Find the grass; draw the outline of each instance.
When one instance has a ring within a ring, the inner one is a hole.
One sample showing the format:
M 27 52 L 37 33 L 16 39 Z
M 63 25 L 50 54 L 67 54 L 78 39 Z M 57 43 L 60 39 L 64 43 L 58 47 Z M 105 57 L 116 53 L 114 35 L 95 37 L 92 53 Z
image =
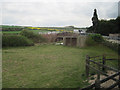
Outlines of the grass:
M 22 31 L 2 31 L 2 33 L 20 33 Z
M 89 84 L 84 82 L 82 82 L 86 79 L 84 75 L 83 75 L 85 72 L 85 57 L 87 54 L 90 55 L 94 56 L 95 55 L 100 55 L 106 53 L 114 55 L 114 57 L 117 57 L 117 53 L 113 51 L 106 47 L 100 45 L 100 46 L 89 47 L 83 48 L 79 48 L 62 46 L 50 45 L 37 45 L 39 46 L 24 47 L 4 48 L 3 47 L 2 54 L 3 58 L 2 63 L 2 76 L 3 80 L 2 85 L 3 83 L 3 88 L 74 88 L 81 87 L 81 88 Z

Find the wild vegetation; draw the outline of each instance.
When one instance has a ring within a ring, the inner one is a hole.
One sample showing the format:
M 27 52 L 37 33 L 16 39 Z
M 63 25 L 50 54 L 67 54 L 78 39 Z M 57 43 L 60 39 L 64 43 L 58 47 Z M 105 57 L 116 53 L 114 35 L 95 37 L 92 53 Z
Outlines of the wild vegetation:
M 24 36 L 31 40 L 35 43 L 39 43 L 46 42 L 48 40 L 46 39 L 39 34 L 34 33 L 31 31 L 25 29 L 21 31 L 20 35 Z
M 94 46 L 98 44 L 102 44 L 104 41 L 103 37 L 101 36 L 103 35 L 97 34 L 91 34 L 87 36 L 86 42 L 87 46 Z
M 11 47 L 20 46 L 29 46 L 34 45 L 32 41 L 25 37 L 20 35 L 3 35 L 2 38 L 2 46 L 5 47 L 10 47 L 13 46 Z

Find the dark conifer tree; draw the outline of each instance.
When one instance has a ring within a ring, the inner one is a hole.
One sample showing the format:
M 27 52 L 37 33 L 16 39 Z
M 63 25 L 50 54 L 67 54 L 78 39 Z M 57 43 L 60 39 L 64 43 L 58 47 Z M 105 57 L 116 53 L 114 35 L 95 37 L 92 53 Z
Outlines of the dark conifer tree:
M 94 8 L 94 13 L 92 18 L 93 28 L 93 32 L 96 33 L 97 31 L 98 24 L 99 22 L 97 14 L 97 10 L 95 9 Z

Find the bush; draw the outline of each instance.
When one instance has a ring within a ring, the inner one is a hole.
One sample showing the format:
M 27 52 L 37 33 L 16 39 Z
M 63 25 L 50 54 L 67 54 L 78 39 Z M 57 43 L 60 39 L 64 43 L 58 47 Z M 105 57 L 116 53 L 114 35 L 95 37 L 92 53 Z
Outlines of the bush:
M 86 45 L 88 46 L 92 46 L 97 44 L 92 38 L 91 36 L 88 36 L 86 40 Z
M 34 45 L 32 41 L 25 37 L 20 35 L 3 35 L 2 38 L 2 44 L 3 48 L 5 46 L 29 46 Z
M 35 43 L 39 43 L 46 42 L 46 39 L 41 36 L 41 35 L 33 33 L 32 31 L 26 30 L 25 29 L 21 31 L 20 35 L 22 35 L 28 38 L 34 42 Z
M 99 34 L 92 34 L 88 35 L 86 42 L 86 45 L 89 46 L 90 46 L 102 43 L 104 41 L 103 37 Z
M 28 38 L 34 38 L 36 35 L 31 31 L 24 29 L 23 29 L 20 34 L 21 35 L 22 35 Z
M 104 41 L 103 37 L 99 34 L 92 34 L 90 35 L 89 35 L 94 41 L 100 43 Z

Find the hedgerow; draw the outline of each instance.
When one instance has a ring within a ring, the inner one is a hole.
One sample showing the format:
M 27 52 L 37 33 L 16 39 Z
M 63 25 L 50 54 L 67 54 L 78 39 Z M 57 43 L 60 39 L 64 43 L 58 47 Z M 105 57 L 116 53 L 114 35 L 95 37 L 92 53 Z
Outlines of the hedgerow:
M 35 44 L 32 42 L 32 41 L 25 37 L 20 35 L 3 35 L 2 38 L 2 45 L 3 47 L 16 46 L 30 46 Z

